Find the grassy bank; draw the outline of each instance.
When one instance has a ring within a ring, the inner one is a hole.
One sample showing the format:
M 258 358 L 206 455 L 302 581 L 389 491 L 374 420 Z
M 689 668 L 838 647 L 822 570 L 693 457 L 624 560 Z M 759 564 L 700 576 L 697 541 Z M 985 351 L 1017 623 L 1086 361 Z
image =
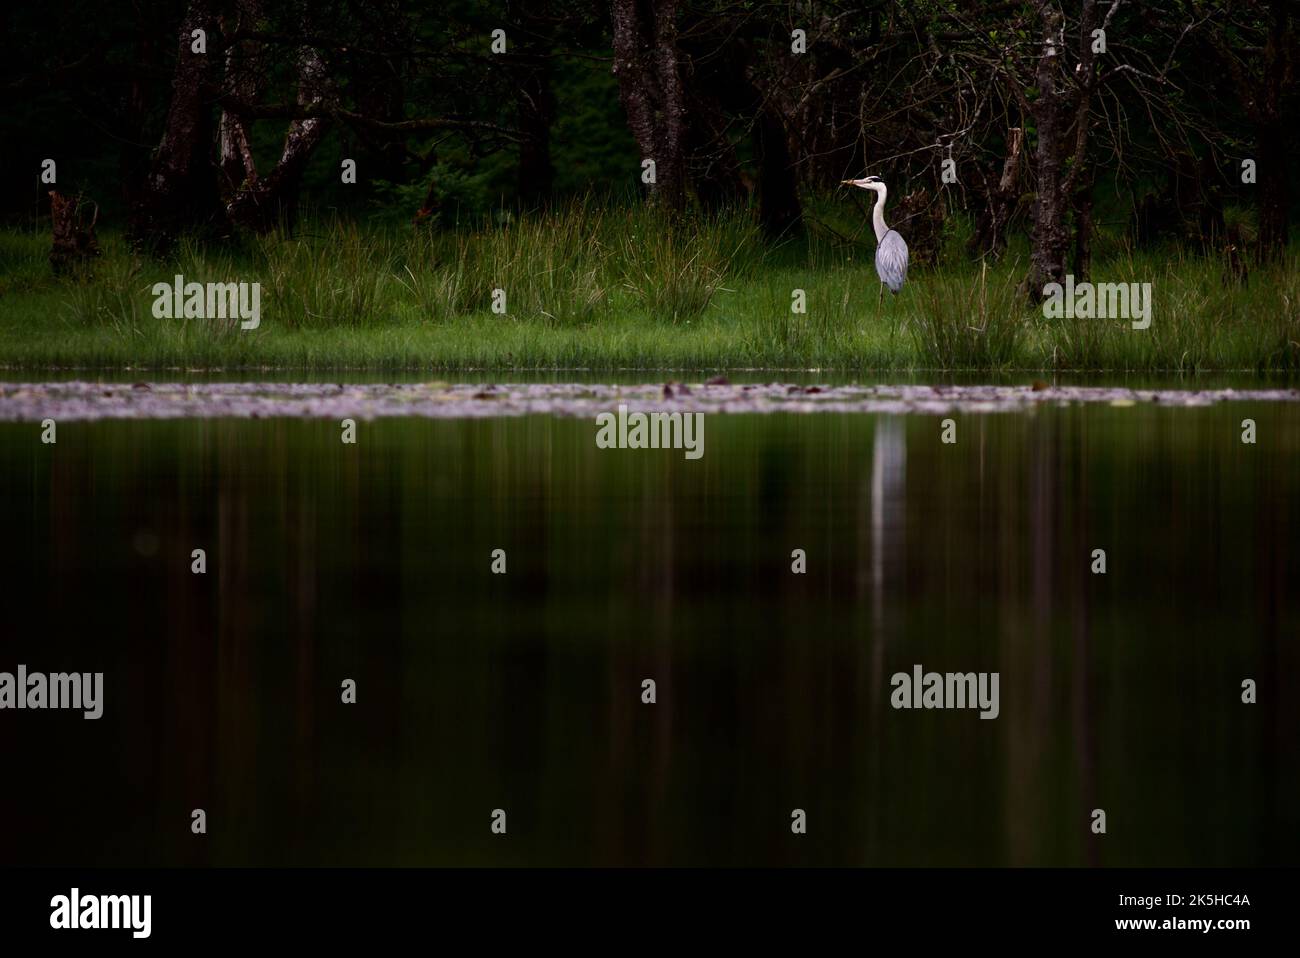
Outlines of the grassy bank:
M 185 243 L 170 263 L 134 257 L 117 235 L 101 236 L 104 253 L 83 276 L 55 279 L 48 268 L 48 235 L 12 230 L 0 233 L 0 365 L 10 368 L 236 368 L 426 370 L 583 368 L 590 369 L 822 368 L 844 370 L 1078 370 L 1294 372 L 1300 365 L 1300 264 L 1294 254 L 1277 266 L 1253 269 L 1246 285 L 1225 282 L 1222 262 L 1172 250 L 1138 256 L 1102 241 L 1093 270 L 1093 281 L 1152 283 L 1151 328 L 1133 331 L 1126 320 L 1048 320 L 1018 294 L 1026 252 L 1014 245 L 1001 261 L 986 266 L 966 260 L 956 233 L 933 268 L 914 267 L 902 294 L 882 297 L 872 264 L 873 243 L 857 210 L 828 211 L 803 238 L 774 248 L 764 244 L 746 218 L 732 217 L 674 227 L 649 211 L 579 206 L 483 229 L 438 233 L 317 221 L 294 236 L 255 238 L 234 249 Z M 151 286 L 178 273 L 188 281 L 262 283 L 261 327 L 243 332 L 236 322 L 154 318 Z M 506 314 L 492 312 L 493 289 L 504 290 Z M 806 312 L 792 311 L 797 289 L 805 292 Z

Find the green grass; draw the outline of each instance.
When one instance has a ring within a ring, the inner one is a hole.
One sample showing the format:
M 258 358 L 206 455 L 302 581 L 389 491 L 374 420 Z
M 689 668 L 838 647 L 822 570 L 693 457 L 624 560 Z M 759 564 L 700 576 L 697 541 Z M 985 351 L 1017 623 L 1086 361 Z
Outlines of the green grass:
M 1150 330 L 1135 331 L 1123 320 L 1050 320 L 1026 302 L 1020 287 L 1026 267 L 1022 240 L 995 264 L 966 260 L 956 228 L 937 267 L 914 267 L 901 295 L 882 294 L 872 266 L 873 245 L 857 211 L 815 207 L 807 238 L 767 247 L 745 214 L 675 223 L 643 208 L 607 208 L 587 202 L 498 226 L 440 232 L 318 220 L 295 236 L 269 235 L 232 248 L 183 243 L 172 263 L 138 259 L 115 234 L 100 237 L 105 253 L 78 277 L 54 278 L 47 263 L 47 233 L 0 230 L 0 365 L 12 369 L 199 369 L 274 368 L 287 370 L 650 369 L 1019 370 L 1195 371 L 1226 370 L 1293 373 L 1300 368 L 1300 263 L 1294 253 L 1276 267 L 1252 269 L 1247 285 L 1225 284 L 1223 263 L 1174 249 L 1135 256 L 1116 238 L 1099 237 L 1094 282 L 1152 282 L 1154 303 Z M 262 327 L 243 332 L 235 322 L 153 318 L 151 286 L 180 272 L 187 281 L 262 283 Z M 504 291 L 506 314 L 491 309 L 497 289 Z M 801 289 L 806 310 L 791 310 Z

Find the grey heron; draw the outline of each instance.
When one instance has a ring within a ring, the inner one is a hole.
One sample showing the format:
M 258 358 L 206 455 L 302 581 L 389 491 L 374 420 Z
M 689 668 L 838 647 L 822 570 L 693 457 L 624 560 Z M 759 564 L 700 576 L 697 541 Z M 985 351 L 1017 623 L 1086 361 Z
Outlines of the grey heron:
M 859 179 L 841 181 L 845 184 L 874 191 L 877 196 L 873 210 L 873 225 L 877 243 L 875 258 L 875 267 L 881 282 L 887 286 L 896 295 L 905 283 L 908 266 L 908 246 L 899 233 L 887 227 L 884 218 L 883 211 L 887 196 L 887 187 L 879 177 L 869 176 Z

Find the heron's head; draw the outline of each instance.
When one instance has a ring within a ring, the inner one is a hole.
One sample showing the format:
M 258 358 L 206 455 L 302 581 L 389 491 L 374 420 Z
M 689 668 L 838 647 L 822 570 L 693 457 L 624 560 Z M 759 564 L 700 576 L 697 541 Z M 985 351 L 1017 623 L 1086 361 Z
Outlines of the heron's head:
M 879 177 L 873 176 L 869 176 L 859 179 L 847 180 L 841 181 L 845 185 L 852 185 L 861 188 L 875 191 L 882 190 L 886 187 L 883 182 Z

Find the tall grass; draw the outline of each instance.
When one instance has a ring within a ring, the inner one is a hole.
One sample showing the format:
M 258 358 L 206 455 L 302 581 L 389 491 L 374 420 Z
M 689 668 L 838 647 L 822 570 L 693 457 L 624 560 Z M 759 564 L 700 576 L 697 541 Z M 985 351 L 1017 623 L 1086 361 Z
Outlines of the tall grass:
M 686 224 L 639 210 L 628 214 L 617 235 L 617 257 L 623 286 L 631 293 L 634 302 L 654 318 L 673 323 L 688 321 L 702 314 L 728 279 L 739 279 L 754 268 L 761 259 L 756 231 L 748 222 L 733 216 L 701 220 Z
M 347 327 L 360 329 L 383 322 L 386 290 L 393 278 L 388 261 L 392 238 L 382 232 L 363 234 L 357 224 L 334 222 L 322 237 L 290 238 L 275 232 L 257 244 L 263 260 L 262 277 L 267 318 L 291 329 Z
M 31 230 L 14 228 L 0 231 L 0 301 L 7 295 L 40 288 L 50 278 L 49 250 L 50 246 L 48 235 Z
M 1006 268 L 993 272 L 983 263 L 973 276 L 939 275 L 920 285 L 915 293 L 919 309 L 910 329 L 917 351 L 926 365 L 941 369 L 1000 369 L 1010 367 L 1017 357 L 1019 341 L 1026 326 L 1026 304 L 1014 272 Z
M 65 317 L 76 326 L 95 329 L 107 329 L 124 338 L 141 336 L 145 325 L 145 317 L 151 314 L 150 301 L 147 297 L 148 284 L 142 281 L 143 267 L 141 261 L 129 255 L 112 255 L 100 261 L 89 262 L 74 269 L 65 284 L 66 296 L 62 304 Z
M 1108 319 L 1087 318 L 1038 320 L 1038 339 L 1043 365 L 1070 370 L 1125 369 L 1169 371 L 1183 373 L 1220 369 L 1295 370 L 1300 341 L 1300 263 L 1293 254 L 1276 263 L 1256 267 L 1244 283 L 1233 275 L 1230 265 L 1215 255 L 1194 257 L 1176 249 L 1167 257 L 1122 255 L 1093 270 L 1095 282 L 1147 283 L 1151 285 L 1151 323 L 1148 329 L 1133 329 L 1130 318 Z
M 478 229 L 452 232 L 413 230 L 400 237 L 381 230 L 363 233 L 353 224 L 332 223 L 316 232 L 292 238 L 276 233 L 258 243 L 271 295 L 281 322 L 290 328 L 378 326 L 401 318 L 421 323 L 445 323 L 476 312 L 491 312 L 506 321 L 535 322 L 550 327 L 579 327 L 612 320 L 615 307 L 631 307 L 673 324 L 702 314 L 727 279 L 752 260 L 760 248 L 753 226 L 739 216 L 687 226 L 647 209 L 610 211 L 587 202 Z
M 591 215 L 584 207 L 576 207 L 539 216 L 514 220 L 503 227 L 447 236 L 457 252 L 454 260 L 430 266 L 449 271 L 448 280 L 464 292 L 459 308 L 460 313 L 486 308 L 519 321 L 534 321 L 550 326 L 571 326 L 595 322 L 608 316 L 610 283 L 607 273 L 609 251 L 600 231 L 584 229 Z
M 453 231 L 367 226 L 327 219 L 310 220 L 296 235 L 275 233 L 232 248 L 185 243 L 169 263 L 136 258 L 116 235 L 100 236 L 104 254 L 73 277 L 53 278 L 47 263 L 48 238 L 36 233 L 0 232 L 0 365 L 113 364 L 370 366 L 424 368 L 585 366 L 590 368 L 707 366 L 846 369 L 1199 371 L 1217 370 L 1300 371 L 1300 265 L 1295 254 L 1270 267 L 1254 267 L 1244 285 L 1218 259 L 1179 252 L 1137 254 L 1117 243 L 1093 266 L 1093 282 L 1150 282 L 1154 298 L 1151 328 L 1133 331 L 1127 319 L 1048 319 L 1019 292 L 1026 267 L 1018 245 L 995 264 L 969 263 L 958 243 L 938 268 L 914 268 L 900 295 L 880 294 L 869 229 L 853 231 L 850 218 L 824 230 L 813 217 L 808 234 L 773 247 L 764 243 L 747 213 L 679 221 L 646 207 L 610 207 L 588 200 L 554 210 Z M 189 282 L 261 282 L 262 324 L 256 332 L 241 331 L 234 320 L 155 319 L 150 286 L 179 273 Z

